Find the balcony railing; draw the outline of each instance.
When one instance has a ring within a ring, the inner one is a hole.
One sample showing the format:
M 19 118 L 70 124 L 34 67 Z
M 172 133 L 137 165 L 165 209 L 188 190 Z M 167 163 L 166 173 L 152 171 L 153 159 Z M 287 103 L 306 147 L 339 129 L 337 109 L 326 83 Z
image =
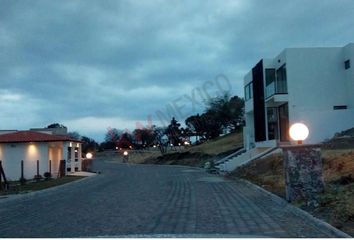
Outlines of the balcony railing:
M 276 81 L 271 83 L 267 86 L 266 87 L 266 98 L 270 97 L 276 94 L 287 94 L 287 82 L 285 81 Z

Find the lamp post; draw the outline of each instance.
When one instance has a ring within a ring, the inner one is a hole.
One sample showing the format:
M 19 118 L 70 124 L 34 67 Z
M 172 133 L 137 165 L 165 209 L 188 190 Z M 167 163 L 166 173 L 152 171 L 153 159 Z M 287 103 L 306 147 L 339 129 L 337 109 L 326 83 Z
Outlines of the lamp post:
M 129 158 L 129 154 L 128 151 L 124 151 L 123 154 L 123 163 L 124 163 L 128 162 Z
M 295 123 L 290 127 L 289 132 L 290 137 L 299 144 L 299 145 L 303 143 L 304 140 L 306 140 L 309 134 L 309 130 L 307 126 L 305 124 L 301 123 Z
M 92 159 L 93 158 L 93 154 L 89 152 L 89 153 L 86 154 L 86 159 Z
M 284 146 L 282 147 L 284 158 L 285 186 L 286 184 L 286 199 L 289 201 L 302 200 L 306 200 L 309 205 L 317 205 L 316 195 L 324 190 L 323 174 L 320 144 L 303 144 L 309 135 L 309 129 L 304 123 L 294 123 L 289 130 L 289 134 L 292 139 L 297 142 L 297 145 Z

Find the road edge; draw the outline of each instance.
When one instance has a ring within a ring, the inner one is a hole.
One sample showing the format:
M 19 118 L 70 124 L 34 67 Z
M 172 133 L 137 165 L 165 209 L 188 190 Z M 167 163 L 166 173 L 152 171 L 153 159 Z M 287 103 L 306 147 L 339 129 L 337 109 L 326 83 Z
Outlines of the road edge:
M 313 224 L 317 227 L 322 231 L 324 230 L 330 234 L 337 236 L 335 237 L 348 238 L 353 238 L 353 237 L 334 227 L 328 223 L 322 220 L 317 218 L 309 213 L 289 203 L 284 199 L 268 191 L 263 188 L 244 179 L 236 178 L 238 180 L 244 183 L 249 186 L 254 188 L 258 191 L 269 196 L 272 200 L 279 204 L 284 206 L 292 212 L 292 213 L 301 218 L 305 221 L 311 224 Z
M 31 197 L 35 195 L 41 194 L 49 192 L 60 189 L 61 188 L 66 187 L 73 184 L 88 180 L 99 175 L 100 174 L 95 174 L 97 175 L 87 176 L 86 176 L 81 179 L 69 182 L 59 185 L 51 187 L 36 191 L 34 191 L 26 193 L 13 194 L 5 195 L 7 197 L 0 198 L 0 203 L 4 203 L 6 202 L 13 201 L 24 198 Z

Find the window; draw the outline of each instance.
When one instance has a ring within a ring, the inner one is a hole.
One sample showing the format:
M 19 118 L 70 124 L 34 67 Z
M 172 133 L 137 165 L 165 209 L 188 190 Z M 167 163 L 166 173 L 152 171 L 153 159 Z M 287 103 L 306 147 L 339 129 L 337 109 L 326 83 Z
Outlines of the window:
M 248 84 L 245 86 L 245 101 L 249 100 L 249 99 L 253 98 L 253 84 L 252 82 Z
M 333 106 L 333 109 L 336 110 L 342 110 L 347 109 L 347 105 L 336 105 L 338 106 Z
M 350 60 L 346 60 L 344 63 L 345 67 L 345 69 L 349 69 L 350 67 Z
M 286 70 L 286 66 L 285 64 L 277 70 L 276 79 L 277 80 L 276 83 L 275 89 L 276 93 L 280 94 L 284 94 L 287 93 L 287 81 Z
M 275 94 L 275 89 L 276 73 L 275 69 L 265 69 L 266 81 L 266 97 L 267 97 L 271 96 Z
M 79 161 L 78 160 L 79 155 L 78 150 L 79 150 L 76 146 L 75 151 L 75 162 Z
M 71 155 L 72 147 L 68 147 L 67 156 L 68 156 L 68 160 L 72 159 L 71 158 Z

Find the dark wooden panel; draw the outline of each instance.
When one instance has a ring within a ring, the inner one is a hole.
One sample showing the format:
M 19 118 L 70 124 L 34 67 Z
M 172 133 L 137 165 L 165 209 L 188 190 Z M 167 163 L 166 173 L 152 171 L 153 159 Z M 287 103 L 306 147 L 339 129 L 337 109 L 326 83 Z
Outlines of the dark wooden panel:
M 255 140 L 256 142 L 265 141 L 266 139 L 266 129 L 265 112 L 264 91 L 264 87 L 263 64 L 263 60 L 262 60 L 252 69 L 253 83 L 253 92 L 254 114 L 254 122 L 255 136 Z

